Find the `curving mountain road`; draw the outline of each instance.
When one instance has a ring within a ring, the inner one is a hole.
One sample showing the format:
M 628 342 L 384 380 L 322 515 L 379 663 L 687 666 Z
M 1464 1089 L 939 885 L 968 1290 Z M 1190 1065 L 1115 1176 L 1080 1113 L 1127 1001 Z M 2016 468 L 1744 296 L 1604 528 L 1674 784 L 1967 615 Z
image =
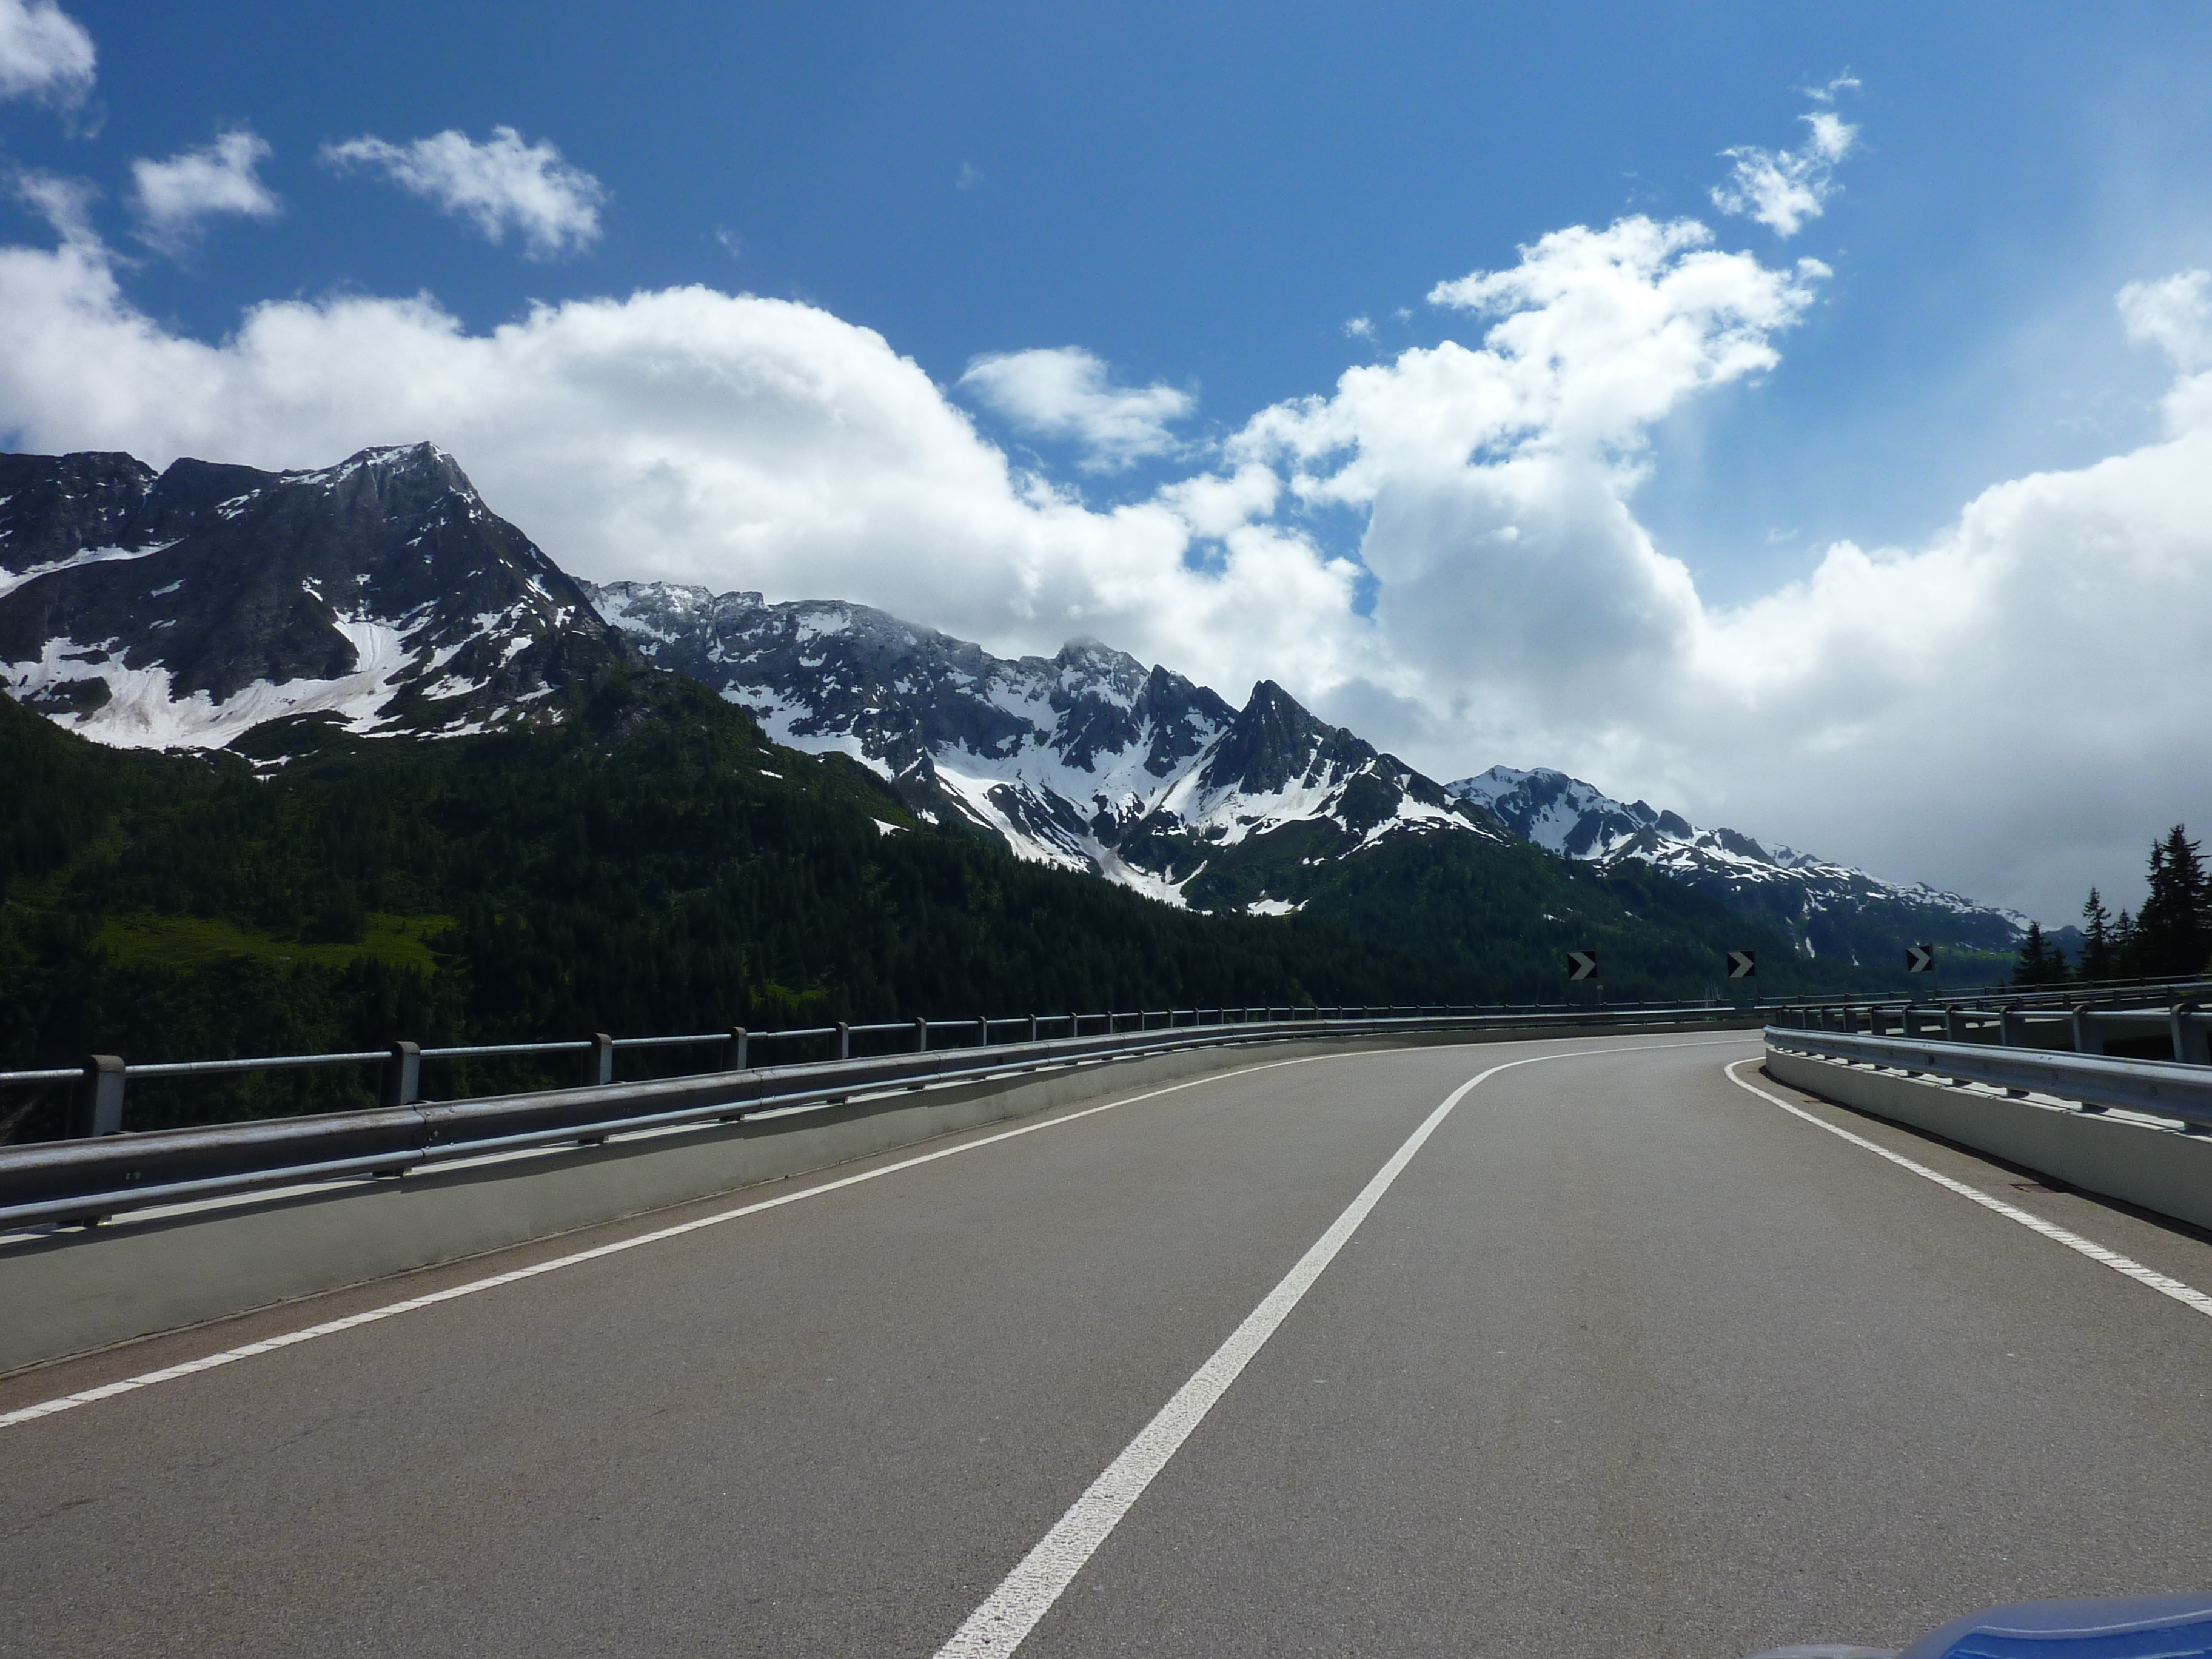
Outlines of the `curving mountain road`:
M 1819 1125 L 1826 1121 L 2198 1289 L 2212 1287 L 2212 1243 L 1798 1095 L 1758 1075 L 1755 1041 L 1622 1039 L 1383 1052 L 1261 1066 L 1115 1104 L 990 1132 L 0 1379 L 0 1654 L 929 1655 L 1019 1650 L 1024 1659 L 1100 1655 L 1734 1656 L 1783 1641 L 1899 1643 L 1971 1607 L 2033 1595 L 2144 1594 L 2212 1583 L 2212 1318 Z M 220 1354 L 227 1362 L 36 1415 L 30 1409 Z M 471 1285 L 465 1293 L 268 1349 L 253 1345 Z

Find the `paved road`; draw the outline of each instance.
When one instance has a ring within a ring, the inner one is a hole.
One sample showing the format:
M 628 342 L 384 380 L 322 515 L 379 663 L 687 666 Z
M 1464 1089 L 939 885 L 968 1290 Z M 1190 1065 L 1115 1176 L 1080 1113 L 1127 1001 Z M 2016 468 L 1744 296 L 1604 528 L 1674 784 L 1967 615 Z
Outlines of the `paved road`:
M 1454 1088 L 1503 1060 L 1559 1055 L 1496 1074 L 1464 1097 L 1029 1635 L 1022 1656 L 1320 1655 L 1725 1659 L 1790 1639 L 1898 1643 L 1972 1606 L 2028 1595 L 2148 1593 L 2212 1583 L 2212 1320 L 1797 1118 L 1723 1075 L 1751 1042 L 1641 1039 L 1401 1051 L 1248 1070 L 905 1168 L 809 1199 L 0 1430 L 0 1655 L 932 1656 L 1269 1293 Z M 732 1206 L 726 1200 L 0 1380 L 0 1412 Z M 2202 1288 L 2212 1288 L 2212 1243 L 2075 1195 L 2021 1190 L 2022 1174 L 1824 1105 L 1816 1113 Z

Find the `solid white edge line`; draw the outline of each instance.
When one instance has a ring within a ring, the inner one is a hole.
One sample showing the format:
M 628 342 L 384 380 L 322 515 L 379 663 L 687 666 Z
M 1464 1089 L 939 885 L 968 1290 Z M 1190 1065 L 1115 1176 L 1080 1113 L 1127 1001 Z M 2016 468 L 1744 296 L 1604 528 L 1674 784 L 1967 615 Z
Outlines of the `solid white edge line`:
M 1942 1174 L 1817 1115 L 1737 1076 L 1736 1067 L 1753 1063 L 1754 1057 L 1726 1065 L 1723 1070 L 1731 1082 L 1820 1128 L 1874 1153 L 1905 1170 L 2094 1261 L 2207 1316 L 2212 1316 L 2212 1296 L 1966 1183 Z
M 1591 1048 L 1524 1057 L 1492 1066 L 1457 1086 L 1420 1124 L 1311 1247 L 1096 1480 L 937 1652 L 934 1659 L 1001 1659 L 1013 1653 L 1328 1266 L 1430 1137 L 1468 1094 L 1499 1072 L 1547 1060 L 1652 1049 L 1706 1046 L 1743 1038 Z
M 885 1165 L 505 1273 L 469 1282 L 0 1413 L 0 1430 L 425 1308 L 743 1218 L 963 1152 L 1202 1085 L 1291 1066 L 1404 1052 L 1390 1048 L 1308 1056 L 1241 1066 L 1142 1092 L 916 1155 Z
M 5 1428 L 409 1312 L 693 1232 L 981 1147 L 1200 1085 L 1271 1069 L 1358 1055 L 1327 1054 L 1256 1064 L 1164 1086 L 904 1158 L 882 1166 L 501 1273 L 459 1285 L 1 1413 L 0 1430 Z

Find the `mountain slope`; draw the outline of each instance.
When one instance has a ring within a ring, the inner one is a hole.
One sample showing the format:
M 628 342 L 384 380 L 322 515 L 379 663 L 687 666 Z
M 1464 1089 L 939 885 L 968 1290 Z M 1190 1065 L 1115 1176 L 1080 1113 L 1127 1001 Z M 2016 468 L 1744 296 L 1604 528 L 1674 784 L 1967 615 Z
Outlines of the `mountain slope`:
M 459 733 L 548 718 L 556 689 L 629 655 L 621 636 L 601 622 L 574 583 L 513 526 L 492 514 L 453 459 L 428 444 L 365 451 L 328 470 L 282 474 L 182 459 L 159 475 L 126 454 L 0 455 L 0 690 L 86 735 L 123 747 L 219 746 L 270 720 L 312 716 L 358 732 Z
M 1498 768 L 1447 786 L 1455 797 L 1484 806 L 1518 838 L 1606 870 L 1638 862 L 1784 931 L 1796 948 L 1813 957 L 1884 967 L 1893 962 L 1907 943 L 1927 942 L 1981 951 L 2011 952 L 2026 930 L 2026 918 L 1923 885 L 1902 886 L 1777 844 L 1771 850 L 1737 830 L 1698 829 L 1675 813 L 1611 799 L 1589 784 L 1553 770 Z
M 1700 993 L 1746 932 L 1717 904 L 1637 868 L 1613 874 L 1469 836 L 1394 836 L 1322 872 L 1308 910 L 1291 919 L 1194 914 L 1152 902 L 1091 876 L 1018 860 L 988 837 L 915 823 L 882 781 L 843 755 L 810 756 L 768 744 L 753 720 L 690 679 L 622 666 L 563 690 L 561 720 L 454 739 L 334 733 L 283 766 L 258 771 L 236 754 L 161 754 L 94 744 L 0 697 L 0 1067 L 78 1065 L 88 1052 L 146 1060 L 375 1048 L 399 1036 L 433 1045 L 877 1021 L 1197 1006 L 1559 1000 L 1561 945 L 1602 949 L 1613 995 Z M 212 1079 L 138 1079 L 131 1088 L 134 1127 L 368 1103 L 368 1073 L 337 1068 Z M 572 1076 L 566 1059 L 441 1062 L 436 1093 L 557 1084 Z M 18 1135 L 57 1133 L 69 1085 L 0 1101 L 0 1139 L 21 1107 Z M 696 1051 L 624 1051 L 624 1076 L 696 1063 Z
M 1261 682 L 1243 710 L 1180 676 L 1094 643 L 1070 644 L 1052 658 L 998 659 L 975 647 L 861 605 L 816 600 L 768 605 L 760 594 L 623 581 L 585 589 L 647 661 L 700 679 L 755 715 L 775 740 L 812 751 L 849 753 L 885 779 L 925 818 L 991 832 L 1026 859 L 1095 872 L 1172 904 L 1285 915 L 1307 900 L 1325 867 L 1393 838 L 1455 832 L 1502 848 L 1507 838 L 1488 814 L 1454 799 L 1438 785 L 1347 732 L 1317 720 L 1273 682 Z

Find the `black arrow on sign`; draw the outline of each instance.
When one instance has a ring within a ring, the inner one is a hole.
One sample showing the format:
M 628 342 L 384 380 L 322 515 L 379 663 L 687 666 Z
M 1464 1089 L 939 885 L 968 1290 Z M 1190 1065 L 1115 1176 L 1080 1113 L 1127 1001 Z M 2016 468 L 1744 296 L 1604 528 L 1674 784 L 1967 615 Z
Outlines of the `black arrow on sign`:
M 1906 946 L 1906 965 L 1908 972 L 1914 973 L 1933 972 L 1936 966 L 1936 947 L 1932 944 L 1918 944 Z
M 1728 976 L 1731 979 L 1744 979 L 1756 976 L 1756 954 L 1754 951 L 1744 950 L 1731 950 L 1727 952 Z
M 1598 960 L 1595 951 L 1571 951 L 1567 954 L 1567 976 L 1570 981 L 1584 981 L 1596 979 L 1598 972 Z

